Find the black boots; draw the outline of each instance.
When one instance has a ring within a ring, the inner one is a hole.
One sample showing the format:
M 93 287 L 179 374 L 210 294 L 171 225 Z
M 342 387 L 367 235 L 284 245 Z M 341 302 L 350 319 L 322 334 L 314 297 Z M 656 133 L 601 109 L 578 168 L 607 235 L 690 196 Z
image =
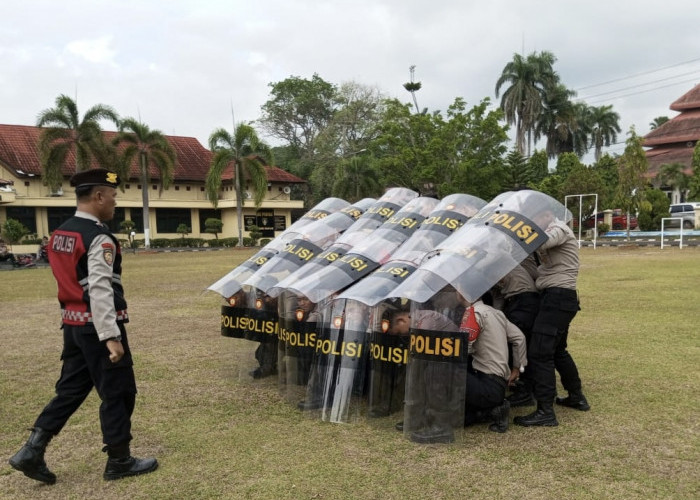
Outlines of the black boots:
M 509 424 L 509 416 L 510 404 L 508 400 L 506 399 L 503 404 L 494 408 L 490 412 L 490 416 L 493 421 L 493 423 L 489 426 L 489 430 L 495 432 L 504 433 L 507 431 Z
M 569 407 L 582 411 L 587 411 L 590 409 L 590 405 L 588 404 L 586 399 L 581 390 L 573 391 L 569 393 L 568 397 L 564 398 L 558 397 L 556 399 L 556 404 L 564 406 Z
M 452 443 L 455 439 L 454 431 L 451 427 L 434 424 L 431 425 L 410 433 L 410 440 L 414 442 L 423 444 L 442 443 Z
M 519 381 L 517 382 L 512 393 L 507 398 L 511 407 L 531 406 L 536 403 L 532 394 L 532 383 L 524 383 Z
M 28 440 L 18 452 L 10 458 L 9 463 L 15 469 L 23 472 L 25 476 L 49 484 L 54 484 L 56 481 L 56 475 L 49 470 L 44 459 L 44 453 L 49 442 L 52 438 L 53 434 L 40 428 L 36 427 L 32 431 Z
M 514 423 L 518 425 L 527 427 L 532 426 L 558 426 L 558 422 L 551 402 L 538 402 L 536 411 L 524 416 L 514 417 Z
M 105 480 L 114 480 L 126 477 L 149 473 L 157 469 L 159 462 L 154 458 L 139 459 L 131 456 L 130 452 L 129 443 L 119 445 L 107 446 L 102 450 L 108 452 L 108 458 L 103 476 Z

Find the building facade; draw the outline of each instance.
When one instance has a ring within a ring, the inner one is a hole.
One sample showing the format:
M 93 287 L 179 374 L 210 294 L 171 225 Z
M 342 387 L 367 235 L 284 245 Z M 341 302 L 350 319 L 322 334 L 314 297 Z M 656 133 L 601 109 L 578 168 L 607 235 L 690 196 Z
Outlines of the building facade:
M 205 232 L 204 221 L 208 218 L 222 219 L 223 228 L 218 237 L 238 237 L 237 207 L 232 166 L 222 177 L 222 186 L 216 210 L 206 195 L 205 181 L 213 155 L 193 137 L 165 136 L 178 156 L 173 173 L 174 181 L 167 189 L 161 190 L 157 171 L 151 170 L 151 182 L 146 186 L 141 186 L 137 165 L 133 166 L 130 178 L 122 181 L 123 190 L 118 193 L 115 217 L 110 226 L 113 232 L 120 233 L 120 221 L 129 220 L 135 222 L 136 239 L 143 238 L 143 204 L 142 189 L 149 189 L 149 222 L 151 239 L 181 237 L 176 228 L 183 223 L 190 229 L 189 237 L 212 239 L 216 236 Z M 38 148 L 41 128 L 28 126 L 0 125 L 0 225 L 10 218 L 18 220 L 39 237 L 49 234 L 75 212 L 75 194 L 68 181 L 76 168 L 68 166 L 63 171 L 64 181 L 61 187 L 53 192 L 43 184 Z M 265 198 L 260 207 L 254 207 L 250 184 L 243 178 L 245 198 L 243 202 L 244 232 L 253 223 L 263 230 L 263 237 L 273 237 L 291 224 L 291 211 L 303 209 L 303 201 L 290 199 L 291 187 L 305 181 L 277 167 L 266 167 L 268 186 Z M 110 140 L 117 134 L 104 131 L 105 140 Z M 76 165 L 70 155 L 66 165 Z

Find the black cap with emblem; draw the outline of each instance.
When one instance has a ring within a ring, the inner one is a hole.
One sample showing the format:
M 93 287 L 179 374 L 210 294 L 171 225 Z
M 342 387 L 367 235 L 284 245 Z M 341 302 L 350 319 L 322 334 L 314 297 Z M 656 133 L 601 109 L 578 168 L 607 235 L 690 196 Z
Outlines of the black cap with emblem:
M 117 174 L 106 169 L 102 168 L 97 168 L 75 173 L 70 179 L 70 185 L 76 188 L 76 190 L 86 187 L 99 186 L 106 186 L 115 188 L 119 186 L 120 180 Z

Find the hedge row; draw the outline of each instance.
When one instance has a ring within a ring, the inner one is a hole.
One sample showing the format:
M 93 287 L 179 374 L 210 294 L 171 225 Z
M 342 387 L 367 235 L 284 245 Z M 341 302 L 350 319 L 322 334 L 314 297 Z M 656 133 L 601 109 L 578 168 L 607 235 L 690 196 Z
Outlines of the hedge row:
M 238 242 L 238 237 L 222 238 L 213 240 L 200 238 L 184 238 L 178 237 L 176 238 L 154 238 L 150 240 L 150 244 L 151 248 L 203 248 L 207 247 L 212 248 L 219 247 L 227 248 L 237 246 Z M 140 239 L 135 239 L 131 243 L 124 238 L 119 241 L 123 248 L 144 248 L 144 240 Z M 247 247 L 256 246 L 254 239 L 247 237 L 243 237 L 243 246 Z M 262 238 L 259 243 L 260 247 L 266 245 L 271 240 L 268 238 Z

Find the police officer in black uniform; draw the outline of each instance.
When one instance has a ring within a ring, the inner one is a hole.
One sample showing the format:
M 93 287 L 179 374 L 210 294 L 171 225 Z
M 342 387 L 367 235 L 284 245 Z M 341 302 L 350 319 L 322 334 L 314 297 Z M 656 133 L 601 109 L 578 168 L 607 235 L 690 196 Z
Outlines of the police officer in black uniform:
M 64 345 L 61 357 L 63 364 L 55 395 L 38 417 L 27 442 L 9 461 L 11 466 L 33 479 L 53 485 L 57 477 L 47 467 L 43 456 L 49 441 L 60 432 L 94 387 L 102 401 L 99 412 L 103 439 L 108 456 L 103 478 L 109 480 L 151 472 L 159 465 L 155 458 L 137 459 L 130 455 L 131 417 L 135 404 L 136 389 L 132 358 L 124 325 L 129 320 L 121 280 L 121 256 L 119 243 L 103 222 L 113 219 L 119 179 L 117 175 L 105 169 L 94 169 L 74 174 L 70 181 L 76 192 L 77 212 L 56 230 L 51 237 L 48 250 L 51 268 L 58 284 L 58 297 L 61 308 Z

